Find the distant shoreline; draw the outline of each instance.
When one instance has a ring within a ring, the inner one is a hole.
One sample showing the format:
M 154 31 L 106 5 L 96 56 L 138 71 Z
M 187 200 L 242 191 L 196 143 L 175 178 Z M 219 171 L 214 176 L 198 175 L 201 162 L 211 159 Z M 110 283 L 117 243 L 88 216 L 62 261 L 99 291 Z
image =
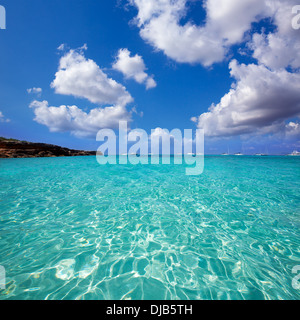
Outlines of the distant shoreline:
M 0 138 L 0 158 L 27 158 L 50 157 L 62 157 L 85 156 L 96 155 L 96 151 L 88 151 L 71 149 L 62 147 L 55 145 L 43 143 L 36 143 L 12 139 Z
M 55 145 L 43 143 L 36 143 L 25 141 L 0 137 L 0 158 L 27 158 L 50 157 L 65 157 L 84 156 L 88 156 L 97 155 L 97 151 L 90 151 L 71 149 Z M 270 156 L 299 156 L 298 152 L 294 151 L 294 154 L 273 154 L 275 155 L 265 154 L 205 154 L 204 156 L 245 156 L 265 157 Z M 172 154 L 171 157 L 178 156 L 184 156 L 184 154 Z M 147 155 L 151 157 L 151 154 Z M 124 156 L 124 154 L 120 156 Z

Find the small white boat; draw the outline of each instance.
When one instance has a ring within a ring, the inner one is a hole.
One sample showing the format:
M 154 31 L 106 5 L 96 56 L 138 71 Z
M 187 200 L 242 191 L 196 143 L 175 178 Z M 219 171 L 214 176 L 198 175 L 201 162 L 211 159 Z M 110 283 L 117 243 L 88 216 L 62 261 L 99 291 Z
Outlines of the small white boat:
M 230 155 L 229 151 L 229 147 L 228 146 L 228 151 L 222 154 L 224 156 L 229 156 Z
M 240 153 L 233 154 L 236 156 L 243 156 L 243 154 L 239 152 Z
M 288 155 L 290 156 L 300 156 L 300 152 L 295 150 L 290 154 Z

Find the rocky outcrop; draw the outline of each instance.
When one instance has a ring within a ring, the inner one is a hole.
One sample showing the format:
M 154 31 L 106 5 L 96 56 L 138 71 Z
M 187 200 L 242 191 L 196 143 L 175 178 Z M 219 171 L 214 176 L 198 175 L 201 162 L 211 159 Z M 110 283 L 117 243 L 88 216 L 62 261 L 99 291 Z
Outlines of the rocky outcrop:
M 33 143 L 25 141 L 9 140 L 0 140 L 0 158 L 23 158 L 46 157 L 54 157 L 83 156 L 96 155 L 96 151 L 86 151 L 69 149 L 54 145 L 41 143 Z

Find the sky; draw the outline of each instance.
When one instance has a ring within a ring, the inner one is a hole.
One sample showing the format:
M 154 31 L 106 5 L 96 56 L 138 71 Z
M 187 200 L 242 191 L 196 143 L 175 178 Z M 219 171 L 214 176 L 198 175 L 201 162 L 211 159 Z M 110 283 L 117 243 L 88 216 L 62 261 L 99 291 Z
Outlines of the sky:
M 127 120 L 131 129 L 140 128 L 151 134 L 151 130 L 194 129 L 205 129 L 205 154 L 216 154 L 228 152 L 283 154 L 300 149 L 300 27 L 300 9 L 295 11 L 296 0 L 102 0 L 0 0 L 0 4 L 6 10 L 6 29 L 0 29 L 0 136 L 36 142 L 50 143 L 76 149 L 95 150 L 99 147 L 96 137 L 98 130 L 105 128 L 117 129 L 120 120 Z

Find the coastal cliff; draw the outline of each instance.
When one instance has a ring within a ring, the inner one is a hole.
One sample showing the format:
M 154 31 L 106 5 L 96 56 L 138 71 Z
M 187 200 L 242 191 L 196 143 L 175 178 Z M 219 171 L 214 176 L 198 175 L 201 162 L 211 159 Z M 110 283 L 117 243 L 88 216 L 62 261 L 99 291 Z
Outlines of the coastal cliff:
M 46 157 L 79 156 L 83 156 L 96 155 L 96 151 L 91 151 L 75 150 L 62 147 L 55 145 L 48 144 L 42 143 L 34 143 L 30 142 L 11 139 L 0 138 L 0 158 L 23 158 Z

